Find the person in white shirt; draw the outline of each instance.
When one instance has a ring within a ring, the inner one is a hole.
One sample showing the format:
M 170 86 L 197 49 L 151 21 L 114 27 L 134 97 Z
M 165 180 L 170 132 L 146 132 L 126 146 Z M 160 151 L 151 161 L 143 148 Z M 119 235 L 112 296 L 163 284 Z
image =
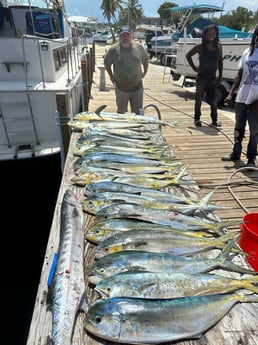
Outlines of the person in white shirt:
M 258 26 L 257 24 L 252 37 L 250 47 L 243 52 L 239 65 L 239 70 L 231 90 L 227 98 L 230 100 L 232 91 L 238 83 L 239 86 L 236 98 L 236 122 L 235 129 L 239 130 L 239 124 L 241 123 L 240 133 L 235 133 L 235 143 L 231 154 L 222 157 L 222 160 L 228 161 L 230 160 L 234 161 L 240 159 L 241 147 L 242 149 L 241 143 L 244 135 L 245 125 L 244 118 L 247 118 L 249 127 L 250 137 L 247 150 L 247 156 L 248 160 L 247 165 L 249 167 L 256 167 L 257 144 L 258 140 Z M 239 138 L 236 138 L 237 134 Z M 240 142 L 240 148 L 239 145 L 239 140 Z

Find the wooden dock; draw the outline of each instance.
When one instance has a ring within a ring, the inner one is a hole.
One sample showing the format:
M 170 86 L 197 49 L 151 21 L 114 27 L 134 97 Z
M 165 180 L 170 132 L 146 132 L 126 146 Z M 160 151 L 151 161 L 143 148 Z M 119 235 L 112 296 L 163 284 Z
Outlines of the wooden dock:
M 250 212 L 258 212 L 258 169 L 249 171 L 244 166 L 246 159 L 242 154 L 242 160 L 236 163 L 221 161 L 221 155 L 231 152 L 234 123 L 234 110 L 229 108 L 219 109 L 219 119 L 222 123 L 222 127 L 218 129 L 210 127 L 209 106 L 203 102 L 202 111 L 203 127 L 194 128 L 193 122 L 194 87 L 182 87 L 170 79 L 168 74 L 164 74 L 164 68 L 154 60 L 150 62 L 149 71 L 144 80 L 145 92 L 144 96 L 145 114 L 156 116 L 160 113 L 162 120 L 177 121 L 178 125 L 174 128 L 164 126 L 161 130 L 163 137 L 170 146 L 172 151 L 181 162 L 187 166 L 187 170 L 192 179 L 197 182 L 199 195 L 204 195 L 217 188 L 211 200 L 215 204 L 230 207 L 226 210 L 218 210 L 215 215 L 222 221 L 235 220 L 241 222 L 244 215 Z M 50 344 L 52 315 L 46 304 L 47 288 L 47 281 L 53 257 L 58 247 L 60 223 L 60 208 L 64 191 L 68 188 L 72 189 L 78 198 L 82 199 L 82 188 L 72 185 L 71 180 L 73 173 L 72 165 L 75 159 L 71 153 L 78 137 L 78 133 L 72 134 L 61 185 L 42 269 L 27 345 L 45 345 Z M 195 340 L 180 341 L 172 344 L 191 345 L 258 345 L 258 313 L 257 304 L 239 303 L 215 326 L 207 332 L 202 338 Z M 100 92 L 100 70 L 97 66 L 102 64 L 106 46 L 96 45 L 96 65 L 94 75 L 89 110 L 93 111 L 102 105 L 106 105 L 105 112 L 116 112 L 114 89 L 106 73 L 105 89 Z M 85 333 L 82 328 L 84 315 L 80 313 L 77 319 L 74 336 L 72 344 L 78 345 L 85 344 L 95 345 L 109 343 Z M 86 243 L 85 274 L 89 273 L 90 263 L 94 258 L 94 252 L 93 245 Z M 93 221 L 93 217 L 85 214 L 85 227 Z M 238 224 L 229 229 L 239 229 Z M 89 291 L 89 298 L 95 298 Z M 244 140 L 244 149 L 248 140 Z

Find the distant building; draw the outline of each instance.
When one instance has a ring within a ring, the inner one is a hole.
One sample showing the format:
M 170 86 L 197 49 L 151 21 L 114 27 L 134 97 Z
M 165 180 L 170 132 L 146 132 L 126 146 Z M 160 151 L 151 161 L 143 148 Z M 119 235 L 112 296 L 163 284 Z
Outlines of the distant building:
M 75 25 L 80 26 L 97 25 L 98 23 L 98 18 L 96 17 L 77 16 L 70 16 L 69 19 L 72 23 L 73 22 Z

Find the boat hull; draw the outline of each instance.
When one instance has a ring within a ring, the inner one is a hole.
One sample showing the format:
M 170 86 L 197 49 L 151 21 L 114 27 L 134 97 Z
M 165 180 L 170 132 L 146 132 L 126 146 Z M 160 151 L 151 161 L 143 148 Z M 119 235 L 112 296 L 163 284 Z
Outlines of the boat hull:
M 221 40 L 223 55 L 223 79 L 232 82 L 238 70 L 238 64 L 241 58 L 243 51 L 250 46 L 251 38 L 237 39 L 225 38 Z M 193 48 L 193 46 L 201 42 L 200 39 L 186 38 L 188 39 L 180 39 L 177 43 L 177 53 L 174 57 L 172 63 L 172 67 L 173 73 L 180 76 L 181 74 L 187 78 L 196 78 L 196 72 L 194 72 L 188 63 L 185 57 L 188 51 Z M 198 66 L 198 57 L 194 55 L 193 59 L 194 63 Z
M 8 6 L 5 10 L 12 18 L 12 22 L 6 16 L 0 31 L 0 43 L 1 47 L 0 54 L 0 89 L 0 160 L 22 159 L 54 154 L 62 150 L 63 140 L 60 127 L 66 123 L 77 113 L 83 110 L 83 89 L 81 61 L 85 58 L 80 39 L 74 31 L 70 23 L 62 16 L 63 21 L 60 32 L 52 32 L 48 33 L 46 23 L 55 15 L 48 9 L 34 7 L 31 18 L 28 6 Z M 66 119 L 59 119 L 59 102 L 61 94 L 63 98 L 62 115 L 66 113 Z M 32 32 L 31 26 L 27 23 L 34 17 L 34 26 L 40 32 Z

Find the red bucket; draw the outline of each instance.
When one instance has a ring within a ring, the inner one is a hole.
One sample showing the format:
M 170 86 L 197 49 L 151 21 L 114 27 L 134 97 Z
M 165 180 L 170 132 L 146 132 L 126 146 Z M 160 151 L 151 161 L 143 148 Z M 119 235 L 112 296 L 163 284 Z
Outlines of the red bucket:
M 258 213 L 248 213 L 250 214 L 246 214 L 243 218 L 243 222 L 240 226 L 241 231 L 242 233 L 238 243 L 244 252 L 248 254 L 246 258 L 251 267 L 257 272 L 258 272 Z

